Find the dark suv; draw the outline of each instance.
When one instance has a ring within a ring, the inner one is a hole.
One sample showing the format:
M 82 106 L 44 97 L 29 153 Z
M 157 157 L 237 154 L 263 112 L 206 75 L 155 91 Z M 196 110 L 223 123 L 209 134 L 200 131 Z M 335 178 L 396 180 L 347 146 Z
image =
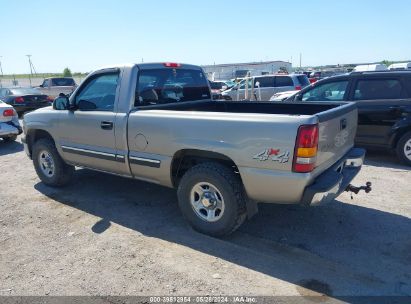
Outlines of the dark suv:
M 357 103 L 359 112 L 356 144 L 367 147 L 387 148 L 395 150 L 399 159 L 408 165 L 411 165 L 411 71 L 384 71 L 382 72 L 357 72 L 328 78 L 320 81 L 311 86 L 304 89 L 297 94 L 287 99 L 287 101 L 333 101 L 337 102 L 344 101 L 351 101 Z

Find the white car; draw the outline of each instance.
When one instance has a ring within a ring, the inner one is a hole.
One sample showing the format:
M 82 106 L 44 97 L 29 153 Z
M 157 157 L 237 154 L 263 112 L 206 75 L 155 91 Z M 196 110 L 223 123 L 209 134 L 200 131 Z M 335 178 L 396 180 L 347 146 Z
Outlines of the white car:
M 299 92 L 299 90 L 293 90 L 291 91 L 279 92 L 273 95 L 270 99 L 270 101 L 277 101 L 275 102 L 283 101 Z
M 19 123 L 17 112 L 15 111 L 13 107 L 1 101 L 0 102 L 0 137 L 5 141 L 12 141 L 16 140 L 17 136 L 22 133 L 22 129 Z

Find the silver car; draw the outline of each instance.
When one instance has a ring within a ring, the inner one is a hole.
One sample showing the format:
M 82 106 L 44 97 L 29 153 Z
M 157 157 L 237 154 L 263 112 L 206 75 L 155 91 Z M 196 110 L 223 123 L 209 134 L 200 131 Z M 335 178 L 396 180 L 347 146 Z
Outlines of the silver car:
M 16 140 L 17 136 L 23 132 L 20 126 L 17 114 L 13 107 L 1 101 L 0 102 L 0 137 L 5 141 L 12 141 Z
M 233 100 L 235 101 L 245 100 L 268 101 L 275 94 L 280 92 L 296 90 L 300 90 L 310 84 L 307 76 L 303 74 L 293 74 L 289 75 L 269 75 L 257 76 L 244 79 L 236 86 L 221 93 L 224 100 Z

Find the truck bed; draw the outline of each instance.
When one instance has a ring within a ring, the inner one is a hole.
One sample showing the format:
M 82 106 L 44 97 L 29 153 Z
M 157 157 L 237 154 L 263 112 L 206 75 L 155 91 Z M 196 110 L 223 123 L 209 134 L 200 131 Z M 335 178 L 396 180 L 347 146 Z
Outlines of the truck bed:
M 341 103 L 329 104 L 331 103 L 312 103 L 314 102 L 306 103 L 284 103 L 262 102 L 256 102 L 214 101 L 197 101 L 191 102 L 165 104 L 142 107 L 141 110 L 159 109 L 163 110 L 182 111 L 218 112 L 229 113 L 243 113 L 266 114 L 298 115 L 314 115 L 334 109 L 341 106 Z

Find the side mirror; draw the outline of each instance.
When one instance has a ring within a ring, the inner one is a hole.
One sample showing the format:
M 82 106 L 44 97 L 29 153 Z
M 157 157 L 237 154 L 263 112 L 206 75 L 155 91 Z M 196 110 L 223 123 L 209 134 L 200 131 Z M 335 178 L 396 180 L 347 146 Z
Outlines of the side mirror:
M 97 106 L 92 102 L 85 100 L 82 99 L 78 102 L 77 107 L 80 110 L 87 111 L 91 111 L 97 109 Z
M 39 87 L 43 88 L 43 84 L 40 84 Z
M 60 96 L 55 99 L 54 98 L 53 105 L 53 109 L 58 110 L 65 110 L 69 109 L 69 100 L 63 93 L 63 96 Z

